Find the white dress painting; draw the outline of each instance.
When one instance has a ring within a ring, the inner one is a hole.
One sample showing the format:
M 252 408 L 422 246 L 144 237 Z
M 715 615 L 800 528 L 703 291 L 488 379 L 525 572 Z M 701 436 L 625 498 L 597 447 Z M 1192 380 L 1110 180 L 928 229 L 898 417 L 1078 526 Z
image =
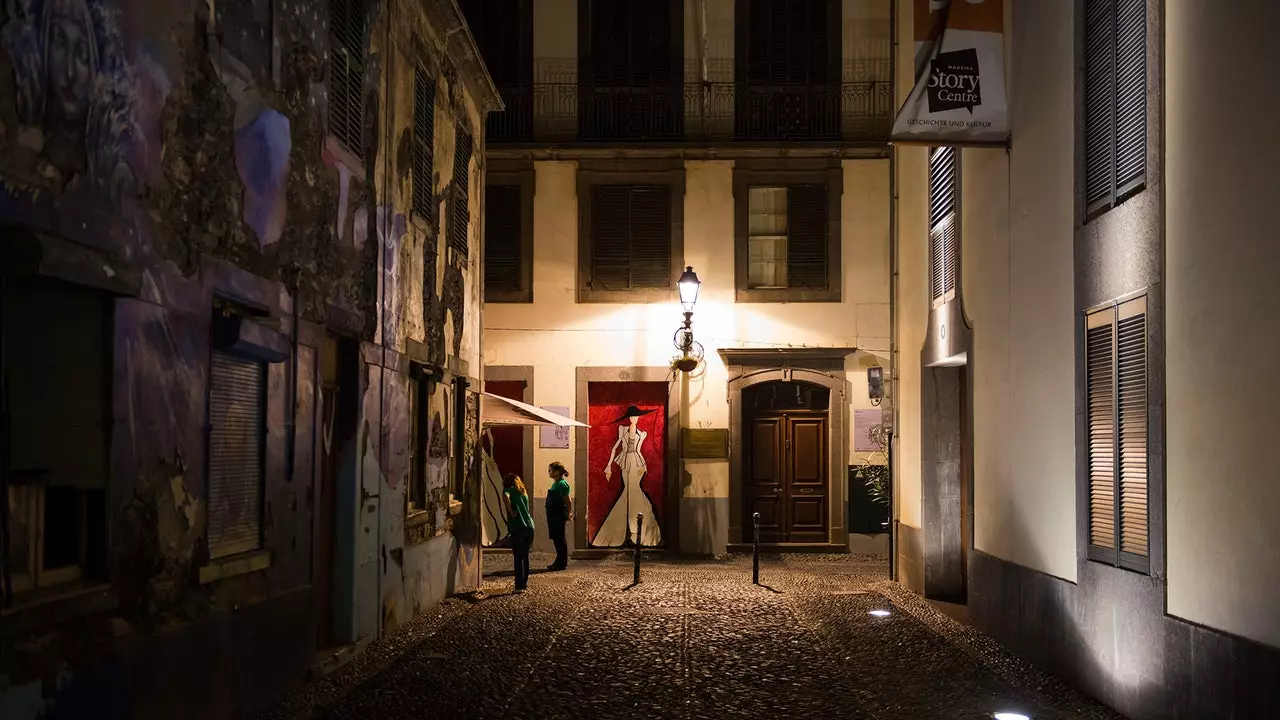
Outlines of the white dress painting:
M 636 513 L 643 513 L 642 546 L 653 547 L 661 544 L 661 529 L 652 504 L 641 488 L 641 484 L 648 470 L 641 449 L 649 434 L 637 427 L 638 417 L 632 416 L 629 421 L 618 428 L 618 438 L 611 451 L 609 460 L 603 470 L 606 479 L 611 479 L 615 463 L 620 470 L 623 489 L 621 494 L 606 516 L 592 542 L 594 546 L 613 547 L 622 546 L 636 534 Z

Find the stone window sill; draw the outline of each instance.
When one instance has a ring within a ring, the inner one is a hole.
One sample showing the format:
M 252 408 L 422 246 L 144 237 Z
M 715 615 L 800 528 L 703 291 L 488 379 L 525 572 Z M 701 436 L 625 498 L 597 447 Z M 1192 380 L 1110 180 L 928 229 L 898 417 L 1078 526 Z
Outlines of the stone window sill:
M 0 636 L 9 636 L 34 631 L 80 617 L 114 610 L 118 600 L 109 583 L 93 581 L 78 581 L 62 586 L 53 587 L 18 596 L 13 607 L 0 610 Z
M 410 528 L 419 526 L 427 523 L 429 519 L 429 514 L 426 510 L 414 508 L 410 510 L 406 517 L 405 522 L 406 527 Z
M 214 560 L 199 568 L 199 584 L 204 585 L 212 583 L 222 579 L 264 570 L 270 567 L 270 551 L 265 549 L 240 554 Z

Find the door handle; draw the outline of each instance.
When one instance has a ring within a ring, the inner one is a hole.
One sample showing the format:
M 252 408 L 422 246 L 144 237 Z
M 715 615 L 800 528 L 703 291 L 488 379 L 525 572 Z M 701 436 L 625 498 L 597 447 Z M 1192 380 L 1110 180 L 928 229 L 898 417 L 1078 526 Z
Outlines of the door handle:
M 815 488 L 798 488 L 799 493 L 800 492 L 807 493 L 811 493 L 815 492 Z
M 773 493 L 776 495 L 780 494 L 781 490 L 779 487 L 775 487 L 774 489 L 773 487 Z

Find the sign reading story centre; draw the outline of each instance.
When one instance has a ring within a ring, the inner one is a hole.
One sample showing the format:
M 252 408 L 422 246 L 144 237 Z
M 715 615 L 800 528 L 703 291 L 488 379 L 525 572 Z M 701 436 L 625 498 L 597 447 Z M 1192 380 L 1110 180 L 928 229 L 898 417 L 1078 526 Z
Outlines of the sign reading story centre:
M 1003 43 L 1003 0 L 913 0 L 915 85 L 894 121 L 891 142 L 961 145 L 1004 144 L 1009 138 L 1008 114 L 1005 89 Z

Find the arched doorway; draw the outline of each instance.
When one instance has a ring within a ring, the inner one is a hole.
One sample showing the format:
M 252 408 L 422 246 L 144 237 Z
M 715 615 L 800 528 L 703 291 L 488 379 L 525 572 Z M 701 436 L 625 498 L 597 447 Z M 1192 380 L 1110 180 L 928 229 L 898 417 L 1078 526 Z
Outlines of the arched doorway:
M 826 543 L 829 538 L 829 487 L 831 480 L 828 449 L 830 422 L 831 391 L 828 387 L 801 381 L 770 381 L 746 387 L 742 392 L 743 461 L 742 492 L 744 519 L 760 513 L 761 543 Z M 751 525 L 744 522 L 744 542 L 750 541 Z

